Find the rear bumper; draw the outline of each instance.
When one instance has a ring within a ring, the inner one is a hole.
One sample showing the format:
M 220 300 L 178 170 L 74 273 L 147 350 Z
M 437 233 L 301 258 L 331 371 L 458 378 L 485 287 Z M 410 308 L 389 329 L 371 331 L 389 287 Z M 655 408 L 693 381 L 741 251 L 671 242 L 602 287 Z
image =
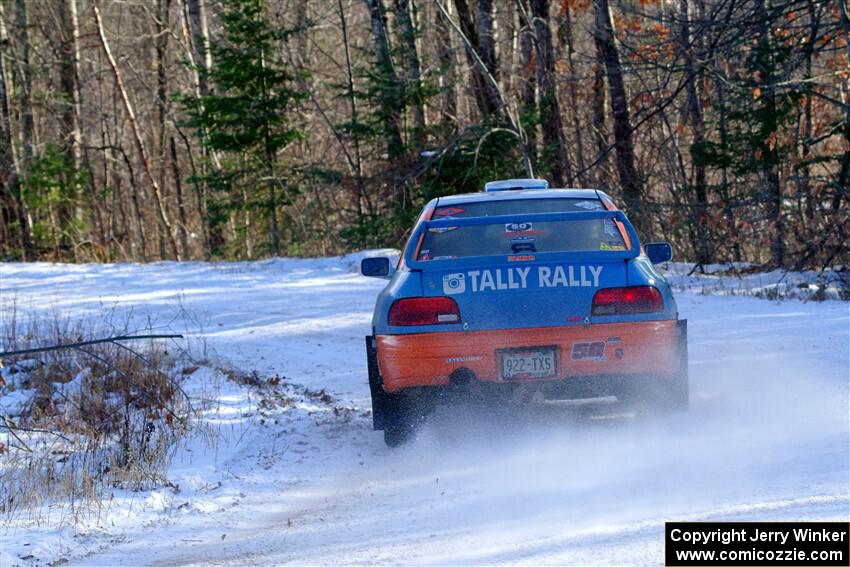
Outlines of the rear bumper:
M 384 391 L 389 392 L 424 386 L 445 386 L 450 384 L 452 374 L 459 370 L 470 370 L 479 381 L 498 383 L 516 383 L 516 380 L 502 381 L 501 373 L 500 349 L 556 346 L 558 375 L 553 378 L 533 382 L 555 382 L 593 376 L 650 375 L 671 377 L 678 371 L 677 320 L 643 322 L 599 324 L 581 326 L 463 332 L 448 332 L 402 335 L 380 335 L 376 337 L 377 360 Z M 574 343 L 604 342 L 604 355 L 597 359 L 574 359 L 572 355 Z

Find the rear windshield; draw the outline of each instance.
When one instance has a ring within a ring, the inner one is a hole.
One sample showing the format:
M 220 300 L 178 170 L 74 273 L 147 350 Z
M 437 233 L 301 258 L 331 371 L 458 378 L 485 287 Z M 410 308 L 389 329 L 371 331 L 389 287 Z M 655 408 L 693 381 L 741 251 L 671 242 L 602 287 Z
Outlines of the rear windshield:
M 472 217 L 493 216 L 513 214 L 593 211 L 606 210 L 599 199 L 551 198 L 547 199 L 501 200 L 457 204 L 436 207 L 433 217 L 435 219 L 455 217 Z
M 511 255 L 523 256 L 549 252 L 620 251 L 627 249 L 619 229 L 612 218 L 603 219 L 505 223 L 456 227 L 430 228 L 424 235 L 417 260 L 422 261 L 478 256 Z

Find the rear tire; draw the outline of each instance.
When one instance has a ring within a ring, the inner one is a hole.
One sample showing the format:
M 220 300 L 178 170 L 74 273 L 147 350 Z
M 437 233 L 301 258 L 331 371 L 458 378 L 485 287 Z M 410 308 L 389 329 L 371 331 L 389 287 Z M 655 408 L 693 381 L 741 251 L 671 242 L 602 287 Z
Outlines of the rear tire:
M 408 425 L 401 425 L 399 426 L 395 426 L 384 429 L 384 440 L 386 445 L 391 448 L 396 448 L 409 442 L 414 437 L 415 429 Z

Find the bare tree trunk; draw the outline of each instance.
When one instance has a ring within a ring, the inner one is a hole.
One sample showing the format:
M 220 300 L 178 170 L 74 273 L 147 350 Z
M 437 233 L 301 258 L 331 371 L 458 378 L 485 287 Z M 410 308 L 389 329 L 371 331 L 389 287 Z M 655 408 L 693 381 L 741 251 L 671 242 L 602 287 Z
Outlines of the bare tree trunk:
M 354 72 L 352 62 L 348 29 L 342 0 L 338 0 L 338 10 L 341 26 L 346 64 L 347 88 L 347 96 L 349 104 L 352 135 L 352 144 L 354 152 L 353 160 L 354 171 L 356 178 L 356 209 L 359 226 L 363 221 L 363 203 L 365 199 L 369 215 L 373 213 L 372 206 L 364 184 L 362 158 L 360 143 L 358 106 L 354 86 Z
M 691 127 L 693 145 L 698 148 L 702 148 L 705 141 L 703 119 L 698 90 L 698 74 L 694 62 L 692 39 L 690 33 L 690 12 L 689 0 L 679 0 L 679 17 L 681 22 L 680 39 L 681 47 L 684 57 L 684 70 L 686 78 L 687 104 L 687 110 Z M 708 242 L 709 234 L 706 226 L 708 211 L 708 203 L 706 173 L 705 165 L 700 162 L 692 151 L 693 183 L 693 188 L 696 199 L 695 213 L 692 218 L 695 240 L 692 244 L 696 253 L 696 260 L 698 264 L 708 264 L 711 260 Z
M 838 174 L 835 194 L 831 204 L 831 209 L 836 215 L 834 226 L 837 237 L 837 243 L 830 252 L 825 253 L 822 262 L 823 267 L 828 266 L 836 256 L 846 249 L 848 239 L 845 228 L 847 224 L 847 214 L 840 211 L 842 199 L 850 203 L 850 105 L 845 104 L 843 126 L 844 153 L 841 160 L 840 170 Z M 846 2 L 840 2 L 839 13 L 844 45 L 849 63 L 850 65 L 850 16 Z M 850 91 L 850 80 L 845 75 L 845 92 Z
M 372 34 L 375 44 L 377 65 L 382 75 L 389 84 L 389 88 L 384 88 L 381 101 L 381 108 L 385 118 L 384 133 L 386 140 L 388 157 L 391 163 L 405 152 L 401 132 L 401 115 L 403 107 L 403 100 L 401 96 L 401 85 L 392 63 L 390 46 L 384 12 L 383 0 L 365 0 L 370 12 Z
M 190 257 L 189 249 L 187 225 L 187 219 L 182 189 L 182 177 L 179 166 L 175 140 L 173 136 L 169 137 L 170 153 L 170 160 L 175 186 L 175 196 L 177 201 L 178 211 L 178 229 L 183 257 Z
M 196 64 L 201 70 L 198 77 L 200 95 L 205 96 L 209 91 L 209 86 L 207 80 L 206 74 L 212 66 L 212 57 L 209 47 L 209 37 L 206 14 L 205 0 L 185 0 L 185 10 L 191 34 L 194 59 Z
M 523 166 L 529 179 L 534 177 L 534 169 L 527 149 L 527 136 L 521 122 L 516 113 L 508 104 L 505 96 L 502 92 L 495 77 L 489 71 L 470 40 L 459 25 L 452 21 L 446 9 L 438 0 L 434 0 L 434 4 L 438 7 L 446 20 L 459 35 L 465 46 L 467 53 L 483 77 L 488 83 L 495 94 L 499 112 L 507 121 L 510 128 L 499 128 L 495 130 L 490 130 L 490 133 L 498 130 L 510 132 L 518 139 L 520 149 L 522 153 Z M 479 146 L 484 139 L 479 140 Z
M 521 94 L 522 108 L 521 117 L 536 117 L 537 105 L 537 67 L 539 62 L 535 48 L 535 31 L 533 22 L 528 16 L 528 11 L 524 0 L 518 3 L 521 28 L 520 35 L 521 68 Z M 527 151 L 536 168 L 538 163 L 537 148 L 538 143 L 537 136 L 537 125 L 536 123 L 529 129 L 527 143 Z
M 157 86 L 157 118 L 158 134 L 157 139 L 159 152 L 158 157 L 158 170 L 160 182 L 163 188 L 166 184 L 166 147 L 165 143 L 168 107 L 168 94 L 167 55 L 168 49 L 170 0 L 157 0 L 155 30 L 156 30 L 155 51 Z
M 724 202 L 724 218 L 727 223 L 727 233 L 733 234 L 732 249 L 732 256 L 734 261 L 738 262 L 742 261 L 741 247 L 738 235 L 737 224 L 732 206 L 732 196 L 730 192 L 729 174 L 728 167 L 725 162 L 720 169 L 721 178 L 720 183 L 719 193 Z M 716 88 L 716 96 L 718 112 L 718 132 L 720 145 L 723 147 L 728 147 L 727 108 L 725 87 L 722 81 L 718 81 Z
M 441 110 L 442 121 L 450 126 L 452 132 L 457 130 L 459 121 L 458 110 L 455 58 L 452 45 L 450 27 L 445 21 L 440 10 L 436 10 L 434 23 L 437 40 L 437 58 L 439 63 L 438 86 L 443 95 L 443 102 Z M 452 7 L 450 3 L 446 8 L 451 12 Z
M 426 123 L 426 113 L 421 81 L 421 68 L 419 55 L 416 42 L 416 31 L 413 21 L 412 8 L 413 10 L 412 0 L 395 0 L 395 11 L 399 24 L 401 41 L 403 48 L 405 67 L 405 98 L 410 104 L 413 123 L 413 129 L 411 140 L 414 148 L 421 149 L 425 146 Z
M 815 217 L 814 199 L 811 193 L 811 170 L 809 161 L 811 157 L 810 142 L 813 130 L 812 98 L 811 93 L 807 93 L 804 106 L 802 141 L 799 145 L 801 150 L 800 159 L 802 163 L 801 178 L 799 185 L 804 204 L 806 224 L 810 229 Z M 815 42 L 818 36 L 820 17 L 813 0 L 808 0 L 807 5 L 809 16 L 810 34 L 804 46 L 805 68 L 804 78 L 807 86 L 812 78 L 812 61 Z M 797 269 L 803 268 L 800 265 Z
M 595 142 L 597 155 L 594 175 L 596 186 L 607 187 L 609 183 L 608 179 L 607 168 L 609 146 L 607 134 L 605 104 L 606 99 L 605 86 L 605 67 L 603 50 L 599 39 L 595 37 L 594 42 L 596 56 L 594 62 L 593 70 L 592 97 L 591 106 L 592 112 L 593 137 Z
M 111 195 L 105 195 L 109 200 L 105 207 L 105 215 L 101 217 L 103 236 L 103 241 L 107 251 L 108 261 L 113 261 L 117 258 L 125 262 L 128 258 L 126 250 L 116 235 L 118 224 L 116 220 L 120 214 L 125 213 L 120 186 L 112 186 Z M 101 112 L 98 116 L 100 155 L 103 185 L 109 188 L 114 168 L 110 154 L 108 139 L 106 119 L 106 112 Z M 99 107 L 105 110 L 105 101 L 102 75 L 97 77 L 97 103 Z M 126 229 L 128 223 L 121 223 L 122 228 Z
M 212 64 L 211 55 L 208 48 L 208 36 L 204 0 L 182 0 L 182 32 L 187 48 L 187 57 L 192 67 L 193 85 L 198 106 L 203 106 L 202 97 L 208 93 L 207 73 Z M 206 181 L 193 176 L 196 201 L 204 245 L 204 256 L 209 260 L 213 250 L 223 242 L 223 236 L 219 228 L 211 226 L 208 220 L 208 189 Z M 215 165 L 217 161 L 215 153 L 208 151 L 205 143 L 201 143 L 200 151 L 203 158 L 200 165 L 202 179 L 206 177 L 210 161 Z M 186 141 L 187 151 L 191 154 L 189 145 Z M 201 132 L 202 140 L 206 133 Z
M 98 180 L 94 169 L 89 149 L 90 144 L 88 140 L 95 135 L 83 123 L 83 91 L 80 76 L 80 67 L 84 64 L 78 55 L 76 67 L 75 84 L 77 95 L 77 104 L 75 109 L 77 113 L 77 122 L 80 139 L 78 152 L 82 167 L 87 174 L 85 180 L 88 191 L 88 206 L 83 208 L 88 210 L 90 226 L 88 232 L 91 244 L 91 252 L 93 259 L 101 261 L 105 260 L 106 251 L 103 218 L 103 207 L 104 203 L 99 194 L 97 184 Z
M 500 110 L 498 88 L 500 79 L 499 66 L 496 47 L 496 29 L 493 5 L 493 0 L 477 0 L 477 15 L 478 32 L 477 36 L 478 40 L 477 51 L 490 74 L 495 81 L 495 85 L 489 81 L 485 81 L 485 93 L 491 106 L 496 110 Z
M 520 46 L 520 38 L 522 26 L 516 14 L 512 9 L 509 18 L 503 18 L 502 21 L 507 20 L 507 24 L 505 32 L 506 37 L 503 41 L 509 48 L 503 51 L 505 55 L 500 64 L 505 66 L 507 73 L 503 73 L 503 79 L 500 83 L 503 92 L 512 93 L 518 90 L 514 88 L 516 71 L 519 67 L 518 57 L 521 57 Z
M 558 28 L 558 33 L 561 43 L 565 44 L 569 71 L 569 81 L 568 90 L 572 120 L 573 135 L 575 140 L 577 159 L 577 175 L 580 185 L 584 187 L 589 186 L 584 155 L 584 139 L 581 122 L 581 110 L 578 101 L 577 86 L 579 79 L 575 63 L 575 55 L 573 23 L 570 3 L 563 3 L 563 20 Z
M 252 227 L 251 208 L 249 201 L 248 193 L 244 185 L 241 190 L 241 207 L 243 210 L 243 221 L 244 239 L 245 257 L 250 260 L 254 258 L 253 248 Z
M 276 152 L 272 149 L 271 134 L 267 124 L 263 129 L 264 135 L 264 144 L 268 175 L 267 181 L 268 197 L 268 203 L 270 226 L 270 233 L 273 251 L 275 256 L 280 256 L 281 248 L 280 237 L 277 214 L 277 210 L 278 202 L 276 192 L 276 186 L 278 182 L 275 167 L 277 159 Z M 261 95 L 263 107 L 267 107 L 268 95 L 269 95 L 267 84 L 263 78 L 262 83 L 262 91 Z M 264 69 L 266 65 L 265 56 L 261 51 L 261 64 Z
M 60 248 L 66 250 L 73 247 L 68 237 L 68 231 L 77 215 L 77 201 L 76 186 L 81 158 L 81 138 L 79 120 L 79 92 L 77 88 L 79 52 L 79 25 L 77 13 L 76 0 L 60 0 L 57 4 L 62 25 L 61 57 L 60 66 L 60 87 L 64 97 L 64 105 L 62 115 L 62 145 L 64 149 L 65 161 L 64 171 L 65 175 L 64 185 L 67 193 L 60 203 L 58 211 L 61 234 L 60 241 Z M 75 260 L 77 252 L 75 245 L 72 250 Z
M 843 126 L 844 145 L 845 149 L 841 162 L 841 168 L 838 177 L 838 181 L 836 194 L 832 202 L 832 209 L 837 211 L 841 205 L 842 197 L 850 203 L 850 105 L 845 104 L 845 112 Z M 840 7 L 840 17 L 845 46 L 847 52 L 848 64 L 850 64 L 850 14 L 848 14 L 848 9 L 845 3 L 839 3 Z M 850 81 L 848 81 L 848 87 L 850 87 Z
M 555 59 L 550 25 L 549 0 L 531 0 L 531 7 L 535 30 L 537 53 L 537 81 L 539 85 L 539 95 L 540 118 L 545 151 L 549 156 L 549 169 L 553 183 L 560 188 L 572 183 L 573 173 L 564 135 L 555 82 Z
M 103 28 L 99 11 L 96 5 L 92 6 L 100 41 L 104 52 L 111 66 L 117 87 L 121 96 L 134 136 L 135 145 L 142 161 L 148 178 L 153 188 L 160 220 L 168 238 L 175 260 L 181 260 L 181 255 L 166 212 L 160 188 L 152 170 L 151 163 L 140 132 L 133 108 L 129 99 L 119 70 L 110 50 Z
M 0 125 L 2 125 L 2 137 L 3 143 L 0 149 L 0 172 L 6 172 L 5 176 L 0 177 L 0 185 L 5 187 L 14 200 L 14 207 L 21 234 L 21 246 L 25 261 L 33 261 L 33 252 L 25 202 L 22 195 L 22 189 L 20 185 L 20 171 L 13 141 L 12 127 L 10 117 L 10 106 L 8 94 L 7 69 L 5 53 L 8 41 L 3 5 L 0 3 Z
M 649 237 L 651 227 L 646 213 L 643 209 L 642 190 L 642 183 L 636 171 L 629 110 L 620 61 L 619 51 L 615 42 L 611 11 L 608 0 L 593 0 L 595 15 L 595 25 L 594 32 L 599 41 L 605 64 L 613 119 L 617 169 L 624 200 L 634 224 L 644 238 Z
M 168 178 L 166 136 L 168 105 L 168 96 L 167 57 L 168 49 L 170 0 L 156 0 L 154 53 L 156 64 L 156 70 L 157 86 L 156 90 L 157 106 L 157 134 L 155 150 L 157 178 L 162 189 L 164 205 L 168 208 Z M 162 257 L 166 255 L 163 249 Z
M 26 0 L 16 0 L 16 21 L 19 62 L 19 74 L 21 78 L 19 92 L 21 120 L 22 147 L 23 151 L 22 160 L 22 171 L 24 178 L 28 177 L 33 155 L 33 144 L 34 124 L 32 100 L 32 76 L 29 53 L 30 44 L 28 31 L 29 27 Z
M 139 187 L 135 175 L 134 169 L 127 153 L 121 145 L 118 149 L 128 171 L 129 177 L 131 202 L 135 219 L 135 223 L 138 241 L 140 245 L 140 257 L 142 261 L 147 261 L 147 241 L 143 224 L 143 213 L 141 209 L 139 195 Z M 120 185 L 120 178 L 115 184 Z
M 779 157 L 774 145 L 765 140 L 762 144 L 762 171 L 767 187 L 768 216 L 773 224 L 771 247 L 771 263 L 776 266 L 783 266 L 785 261 L 785 231 L 782 204 L 782 188 L 779 170 Z M 762 89 L 759 103 L 765 111 L 766 130 L 772 133 L 777 131 L 776 98 L 771 61 L 764 61 L 760 66 Z M 771 57 L 770 32 L 769 17 L 764 0 L 755 0 L 755 15 L 757 21 L 759 50 L 762 57 Z
M 281 248 L 277 215 L 276 176 L 274 165 L 274 155 L 267 155 L 268 165 L 268 172 L 269 178 L 267 183 L 268 195 L 268 205 L 270 213 L 270 223 L 273 251 L 275 256 L 280 256 Z
M 474 51 L 478 53 L 483 65 L 484 69 L 476 62 L 472 54 L 467 48 L 467 57 L 470 68 L 472 90 L 481 118 L 485 120 L 497 115 L 500 110 L 498 96 L 486 74 L 492 73 L 486 60 L 480 56 L 481 46 L 479 29 L 476 25 L 467 0 L 455 0 L 455 6 L 457 10 L 460 29 Z M 492 24 L 492 17 L 488 21 Z M 497 74 L 492 76 L 497 79 Z

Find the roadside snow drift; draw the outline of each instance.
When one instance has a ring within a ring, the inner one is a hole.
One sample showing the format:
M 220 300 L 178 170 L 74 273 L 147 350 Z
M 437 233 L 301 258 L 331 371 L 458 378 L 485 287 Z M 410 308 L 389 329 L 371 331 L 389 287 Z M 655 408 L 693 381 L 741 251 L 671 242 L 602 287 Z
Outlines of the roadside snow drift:
M 256 386 L 215 378 L 215 387 L 197 388 L 220 402 L 208 418 L 217 431 L 217 447 L 195 442 L 178 455 L 169 476 L 179 488 L 128 495 L 97 521 L 58 529 L 22 519 L 4 522 L 2 564 L 43 564 L 64 556 L 81 565 L 203 565 L 416 563 L 433 564 L 660 564 L 663 553 L 664 520 L 711 520 L 850 519 L 850 432 L 848 303 L 838 302 L 770 301 L 748 297 L 679 293 L 680 315 L 689 319 L 692 411 L 685 415 L 639 422 L 612 403 L 538 405 L 508 420 L 465 407 L 441 409 L 408 447 L 390 451 L 371 427 L 363 336 L 368 334 L 373 301 L 384 282 L 358 276 L 359 256 L 316 260 L 276 260 L 236 264 L 166 263 L 147 265 L 77 266 L 7 264 L 0 266 L 3 303 L 15 300 L 20 311 L 57 311 L 73 317 L 92 317 L 107 306 L 132 311 L 134 317 L 189 334 L 189 340 L 247 373 L 256 370 Z

